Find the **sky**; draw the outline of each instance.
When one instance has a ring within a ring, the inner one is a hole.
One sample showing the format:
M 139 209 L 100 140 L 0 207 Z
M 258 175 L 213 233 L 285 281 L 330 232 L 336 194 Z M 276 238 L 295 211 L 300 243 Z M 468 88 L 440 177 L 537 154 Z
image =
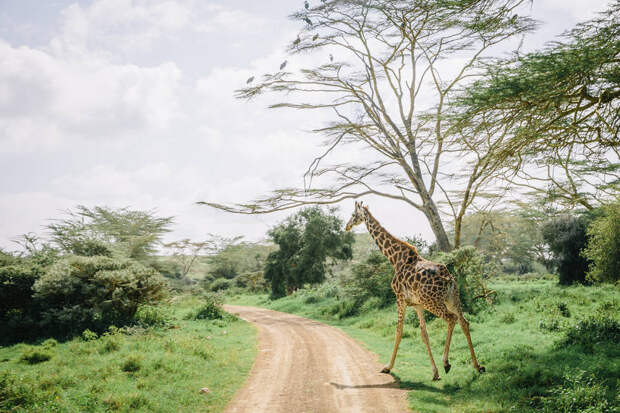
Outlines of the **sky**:
M 44 226 L 77 205 L 120 207 L 155 211 L 160 216 L 175 216 L 174 231 L 167 235 L 167 241 L 184 238 L 205 239 L 209 233 L 227 236 L 243 235 L 249 240 L 264 240 L 267 230 L 291 212 L 250 216 L 230 214 L 195 204 L 199 201 L 242 202 L 255 199 L 277 188 L 303 186 L 302 176 L 311 161 L 320 153 L 320 138 L 308 132 L 325 121 L 313 112 L 268 110 L 265 101 L 243 101 L 233 98 L 234 90 L 244 86 L 246 78 L 277 70 L 280 63 L 288 58 L 288 70 L 295 71 L 318 57 L 287 58 L 284 47 L 297 36 L 300 26 L 286 17 L 303 6 L 303 1 L 199 0 L 97 0 L 91 1 L 41 0 L 0 0 L 0 248 L 14 250 L 18 246 L 11 241 L 18 235 L 32 232 L 45 236 Z M 606 0 L 534 0 L 529 11 L 542 23 L 538 31 L 524 39 L 524 50 L 532 50 L 605 8 Z M 422 214 L 393 201 L 371 198 L 364 201 L 388 230 L 399 236 L 419 234 L 430 241 L 433 235 Z M 342 203 L 340 213 L 345 220 L 353 210 L 353 201 Z M 350 157 L 368 156 L 352 153 Z

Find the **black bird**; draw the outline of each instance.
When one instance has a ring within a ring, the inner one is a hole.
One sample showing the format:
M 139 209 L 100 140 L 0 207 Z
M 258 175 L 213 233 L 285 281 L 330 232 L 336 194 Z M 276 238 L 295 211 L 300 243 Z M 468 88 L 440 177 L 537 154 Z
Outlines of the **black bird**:
M 297 46 L 300 42 L 301 40 L 298 36 L 297 38 L 293 43 L 294 46 Z
M 334 58 L 332 54 L 329 55 L 330 61 L 331 62 L 333 62 Z
M 307 17 L 304 17 L 304 21 L 309 25 L 312 25 L 312 21 Z
M 312 41 L 316 41 L 318 39 L 319 35 L 320 34 L 315 34 L 312 39 Z
M 247 84 L 251 83 L 254 79 L 254 76 L 251 76 L 251 77 L 247 79 L 246 84 Z
M 280 66 L 280 70 L 282 70 L 286 67 L 287 63 L 287 60 L 285 60 Z
M 305 1 L 304 4 L 305 9 L 309 9 L 309 5 L 308 1 Z

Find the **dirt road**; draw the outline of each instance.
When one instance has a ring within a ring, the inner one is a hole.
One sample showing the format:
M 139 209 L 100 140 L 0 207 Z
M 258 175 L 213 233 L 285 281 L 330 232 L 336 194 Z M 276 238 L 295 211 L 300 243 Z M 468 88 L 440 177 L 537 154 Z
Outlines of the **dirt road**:
M 226 310 L 256 325 L 259 331 L 259 353 L 247 381 L 228 406 L 226 413 L 275 413 L 279 412 L 296 413 L 387 412 L 394 413 L 407 412 L 406 391 L 398 388 L 392 376 L 379 373 L 382 367 L 374 354 L 364 349 L 356 342 L 338 329 L 294 315 L 253 307 L 225 306 Z

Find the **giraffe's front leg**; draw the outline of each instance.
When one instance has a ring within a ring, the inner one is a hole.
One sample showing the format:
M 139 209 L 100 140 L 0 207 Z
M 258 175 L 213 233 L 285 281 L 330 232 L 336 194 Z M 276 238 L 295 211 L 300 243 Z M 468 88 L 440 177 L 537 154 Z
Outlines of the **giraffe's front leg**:
M 420 324 L 421 333 L 422 339 L 427 348 L 433 372 L 433 381 L 440 380 L 438 372 L 432 353 L 427 332 L 425 320 L 424 309 L 422 306 L 416 306 L 415 308 L 417 313 Z
M 404 320 L 406 309 L 406 303 L 401 300 L 397 300 L 398 314 L 398 321 L 395 339 L 395 344 L 392 356 L 389 364 L 384 367 L 381 371 L 383 373 L 390 373 L 391 369 L 393 368 L 396 356 L 400 342 L 402 337 L 402 333 Z

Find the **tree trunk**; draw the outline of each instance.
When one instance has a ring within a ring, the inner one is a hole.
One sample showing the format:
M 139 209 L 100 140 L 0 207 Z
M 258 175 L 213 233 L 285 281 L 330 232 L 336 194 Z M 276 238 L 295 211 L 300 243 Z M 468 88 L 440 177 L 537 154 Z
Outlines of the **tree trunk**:
M 450 252 L 452 249 L 449 239 L 444 227 L 435 202 L 429 197 L 425 197 L 423 206 L 425 215 L 427 218 L 433 232 L 436 238 L 437 245 L 440 250 L 444 252 Z

